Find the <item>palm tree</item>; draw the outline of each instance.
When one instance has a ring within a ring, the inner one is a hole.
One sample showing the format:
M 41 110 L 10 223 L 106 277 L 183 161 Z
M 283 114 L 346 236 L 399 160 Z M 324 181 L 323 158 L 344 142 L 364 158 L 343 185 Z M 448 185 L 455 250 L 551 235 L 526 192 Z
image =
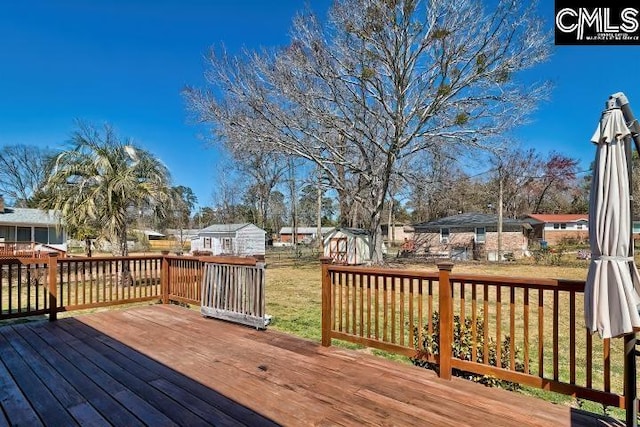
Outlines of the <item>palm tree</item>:
M 72 136 L 70 149 L 59 154 L 49 175 L 44 189 L 41 207 L 60 210 L 65 227 L 77 230 L 91 228 L 97 232 L 97 237 L 110 241 L 114 255 L 127 255 L 127 228 L 135 214 L 142 206 L 153 208 L 157 215 L 163 215 L 170 206 L 170 175 L 166 167 L 149 152 L 134 145 L 129 139 L 121 140 L 108 124 L 101 130 L 80 122 L 77 129 Z

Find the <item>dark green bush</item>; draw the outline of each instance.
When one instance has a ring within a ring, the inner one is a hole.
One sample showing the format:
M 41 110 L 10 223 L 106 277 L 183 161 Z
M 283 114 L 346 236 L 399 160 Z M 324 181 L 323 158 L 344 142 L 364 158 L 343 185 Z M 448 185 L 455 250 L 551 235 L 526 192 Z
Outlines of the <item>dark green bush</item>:
M 457 359 L 472 361 L 472 353 L 474 345 L 476 350 L 476 362 L 497 366 L 497 348 L 495 339 L 488 337 L 488 362 L 484 362 L 484 326 L 482 317 L 476 318 L 476 343 L 473 342 L 471 317 L 465 317 L 462 323 L 460 316 L 456 315 L 452 318 L 454 328 L 453 335 L 452 356 Z M 439 313 L 434 311 L 432 318 L 433 333 L 429 334 L 428 325 L 423 326 L 422 337 L 422 345 L 418 345 L 419 338 L 417 328 L 414 331 L 414 348 L 425 352 L 411 359 L 414 365 L 437 371 L 439 366 L 424 359 L 422 355 L 439 355 L 439 334 L 440 330 Z M 519 384 L 498 379 L 491 376 L 477 374 L 453 368 L 452 372 L 454 376 L 465 378 L 488 386 L 504 388 L 510 390 L 519 389 Z M 510 368 L 511 337 L 506 334 L 501 344 L 501 368 Z M 524 362 L 520 348 L 515 346 L 515 371 L 524 372 Z

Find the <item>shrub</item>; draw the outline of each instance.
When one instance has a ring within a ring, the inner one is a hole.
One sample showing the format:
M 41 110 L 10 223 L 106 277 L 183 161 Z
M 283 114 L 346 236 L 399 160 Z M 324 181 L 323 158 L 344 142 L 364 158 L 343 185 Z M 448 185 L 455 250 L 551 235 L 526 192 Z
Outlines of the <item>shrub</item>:
M 562 247 L 556 248 L 545 247 L 532 251 L 532 255 L 535 263 L 537 264 L 552 265 L 560 265 L 562 260 L 562 256 L 565 250 Z
M 495 340 L 491 337 L 488 338 L 488 361 L 484 363 L 484 325 L 482 317 L 476 317 L 476 343 L 473 342 L 472 329 L 472 317 L 465 317 L 463 322 L 458 314 L 453 316 L 453 334 L 452 357 L 464 360 L 472 361 L 473 349 L 475 345 L 476 353 L 476 362 L 497 366 L 497 348 Z M 417 328 L 414 331 L 414 347 L 419 350 L 419 354 L 411 360 L 414 365 L 437 371 L 437 364 L 425 360 L 424 355 L 439 355 L 439 334 L 440 330 L 439 313 L 434 311 L 432 318 L 433 332 L 429 334 L 428 325 L 423 326 L 422 345 L 418 345 L 419 338 Z M 490 376 L 478 374 L 453 368 L 452 372 L 454 376 L 460 377 L 492 387 L 499 387 L 511 390 L 519 389 L 519 384 L 503 380 Z M 501 368 L 508 368 L 510 363 L 510 354 L 512 346 L 510 335 L 505 335 L 501 345 Z M 515 371 L 524 372 L 524 361 L 519 347 L 515 346 Z

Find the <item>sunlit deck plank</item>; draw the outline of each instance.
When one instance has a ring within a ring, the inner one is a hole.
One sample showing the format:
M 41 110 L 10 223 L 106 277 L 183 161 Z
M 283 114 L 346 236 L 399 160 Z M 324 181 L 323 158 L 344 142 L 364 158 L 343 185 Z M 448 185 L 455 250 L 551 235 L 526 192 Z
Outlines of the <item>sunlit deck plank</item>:
M 0 383 L 7 386 L 0 393 L 13 399 L 1 400 L 9 423 L 23 416 L 52 425 L 63 418 L 79 424 L 150 425 L 483 425 L 505 426 L 516 425 L 623 425 L 599 419 L 574 409 L 499 389 L 492 389 L 456 378 L 451 381 L 441 380 L 431 371 L 378 358 L 365 353 L 332 347 L 324 348 L 314 343 L 271 330 L 262 331 L 202 317 L 197 313 L 177 306 L 161 305 L 109 311 L 59 320 L 52 323 L 34 323 L 0 327 Z M 66 392 L 64 398 L 35 389 L 46 380 L 59 382 L 43 388 Z

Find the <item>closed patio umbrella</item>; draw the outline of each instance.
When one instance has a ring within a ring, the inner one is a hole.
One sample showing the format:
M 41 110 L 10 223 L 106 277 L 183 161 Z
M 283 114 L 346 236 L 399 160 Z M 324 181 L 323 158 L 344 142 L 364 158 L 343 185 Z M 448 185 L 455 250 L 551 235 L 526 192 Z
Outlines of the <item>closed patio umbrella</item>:
M 640 327 L 640 317 L 637 306 L 640 302 L 640 297 L 637 291 L 640 287 L 640 276 L 633 260 L 631 244 L 631 220 L 629 183 L 625 145 L 625 140 L 630 134 L 621 110 L 617 108 L 610 108 L 605 111 L 592 140 L 597 146 L 590 196 L 589 211 L 589 234 L 592 257 L 585 290 L 585 319 L 587 328 L 593 333 L 597 331 L 603 338 L 610 338 L 633 332 L 633 327 Z
M 624 94 L 615 94 L 610 99 L 592 139 L 597 146 L 589 204 L 589 237 L 592 256 L 587 278 L 584 297 L 586 326 L 591 333 L 598 332 L 603 339 L 625 335 L 625 392 L 627 415 L 627 425 L 635 426 L 637 414 L 635 363 L 635 337 L 634 328 L 640 328 L 640 317 L 638 313 L 640 278 L 633 256 L 632 221 L 630 185 L 631 177 L 630 169 L 631 135 L 627 122 L 636 125 Z M 634 138 L 638 137 L 634 130 Z

